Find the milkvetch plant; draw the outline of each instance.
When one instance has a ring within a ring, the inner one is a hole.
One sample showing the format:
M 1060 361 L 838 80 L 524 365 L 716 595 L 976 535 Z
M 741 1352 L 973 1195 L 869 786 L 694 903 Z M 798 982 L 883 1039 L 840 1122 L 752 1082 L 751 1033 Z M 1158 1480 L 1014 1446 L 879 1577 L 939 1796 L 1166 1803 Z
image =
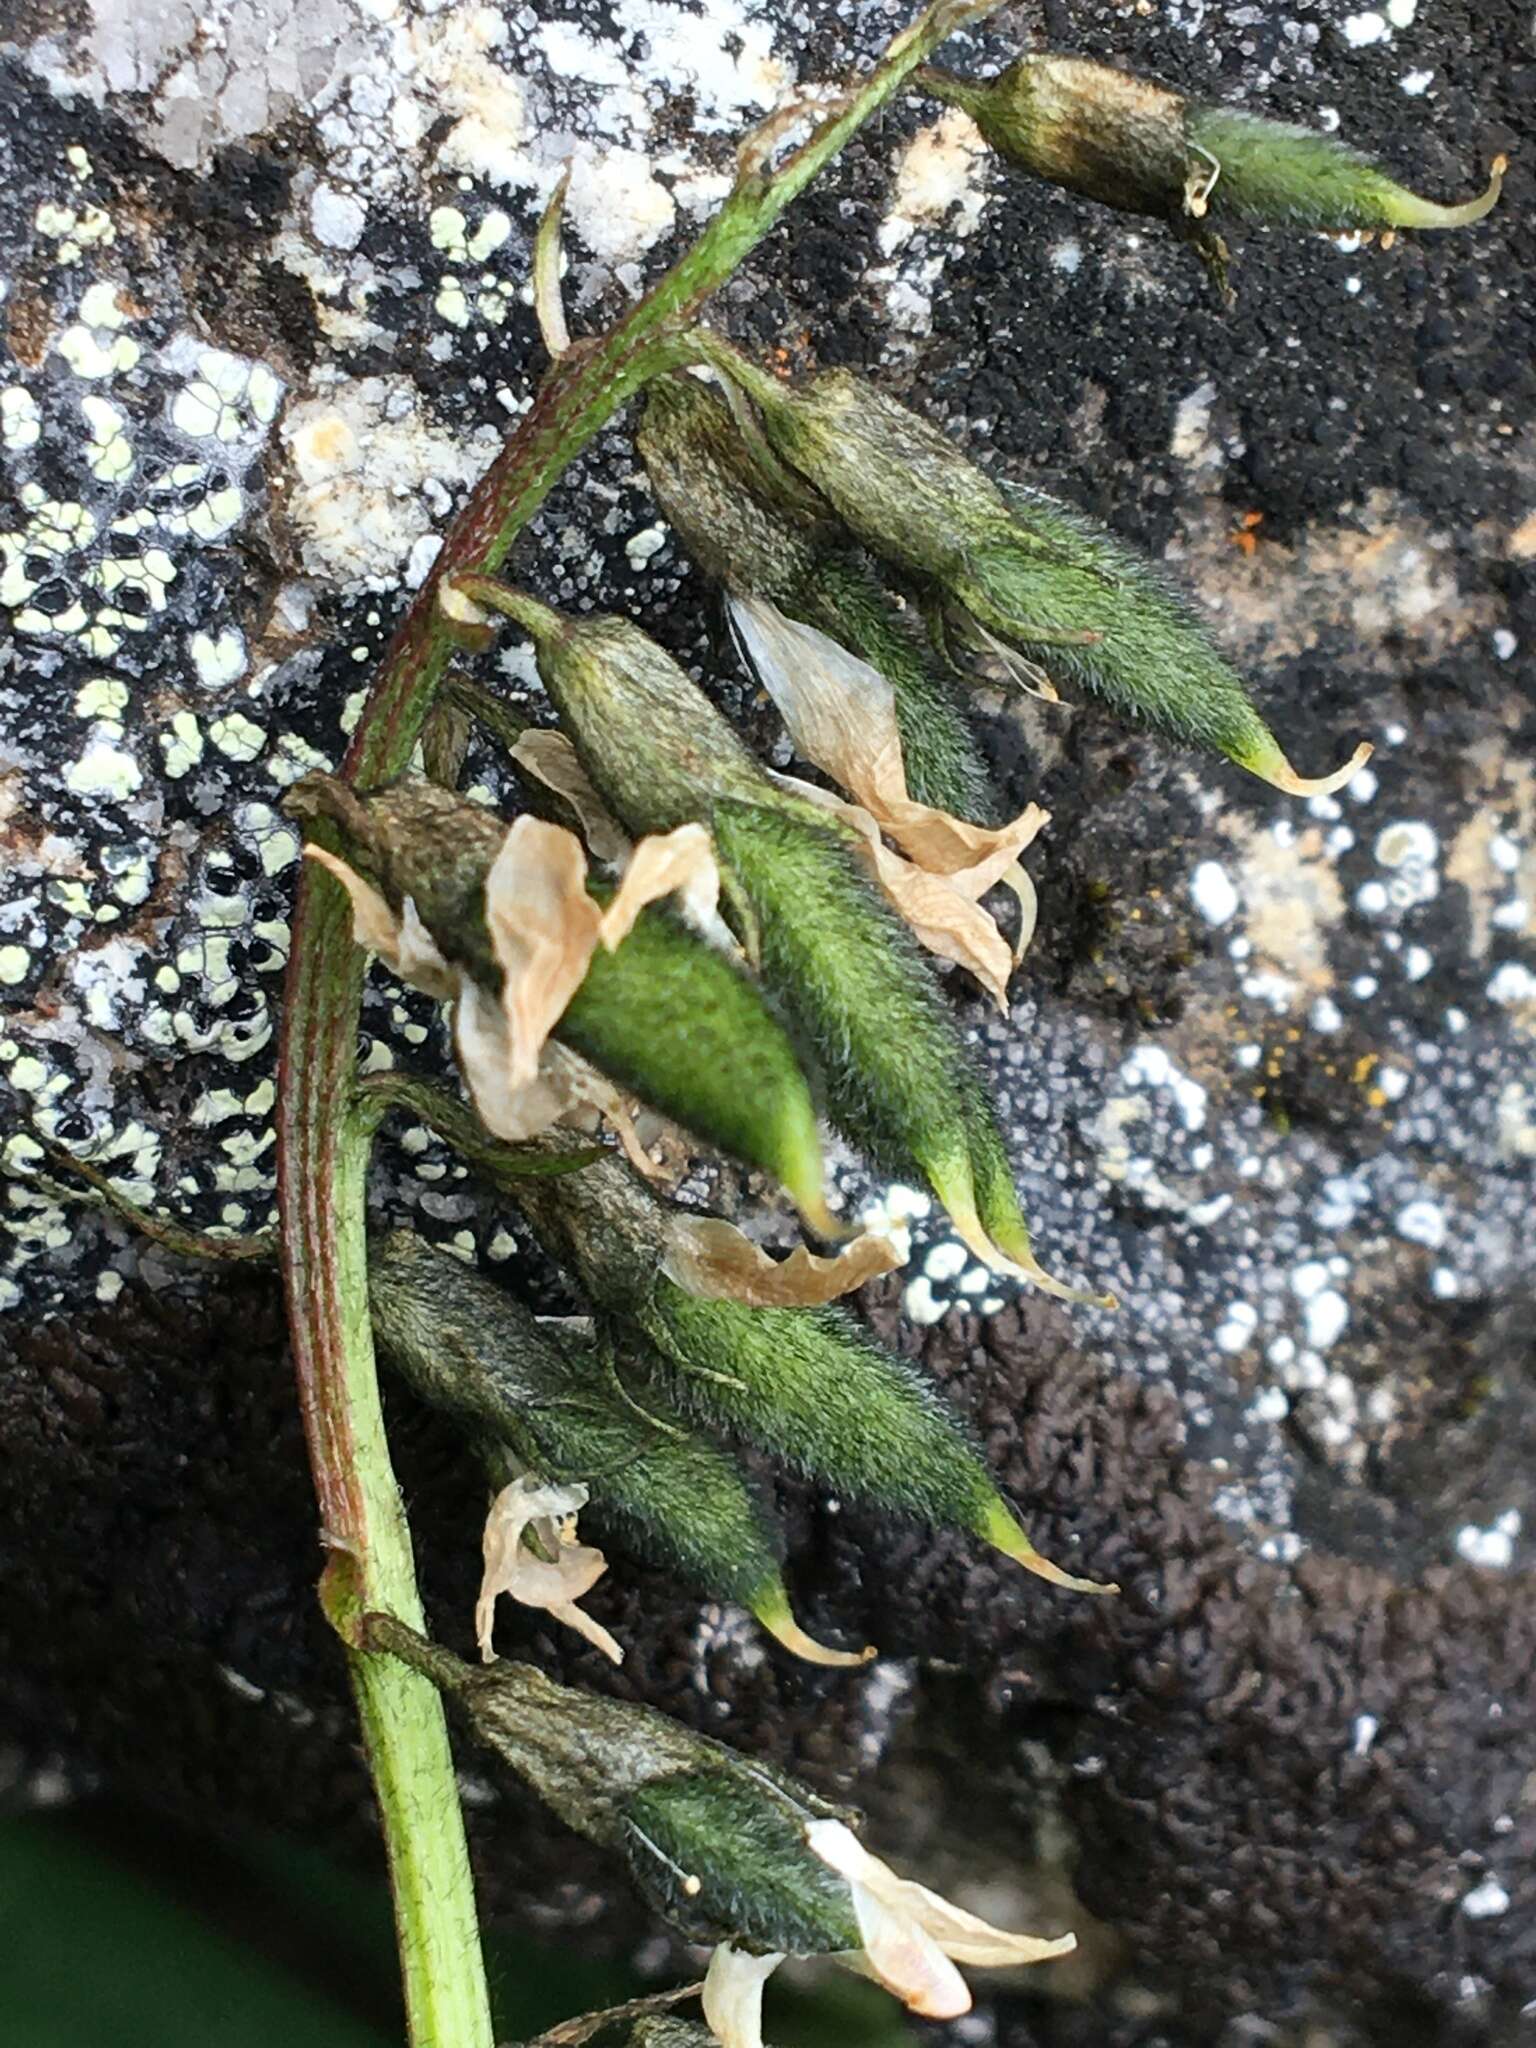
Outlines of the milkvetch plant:
M 788 388 L 697 324 L 706 302 L 848 138 L 908 86 L 962 103 L 1008 160 L 1116 206 L 1161 213 L 1221 265 L 1213 224 L 1461 226 L 1497 196 L 1446 209 L 1416 199 L 1339 144 L 1177 96 L 1082 60 L 1034 54 L 989 88 L 921 68 L 991 0 L 938 0 L 820 112 L 785 109 L 745 141 L 730 192 L 692 246 L 605 334 L 571 342 L 557 301 L 559 189 L 535 241 L 535 300 L 553 361 L 527 412 L 455 521 L 373 680 L 341 772 L 291 793 L 310 845 L 293 928 L 278 1089 L 279 1256 L 324 1545 L 321 1603 L 346 1652 L 390 1867 L 412 2048 L 490 2048 L 492 2034 L 464 1833 L 438 1687 L 469 1705 L 528 1784 L 574 1827 L 617 1850 L 656 1909 L 714 1947 L 704 2016 L 730 2048 L 757 2048 L 761 1981 L 783 1954 L 849 1953 L 922 2013 L 953 2016 L 969 2001 L 953 1965 L 1037 1960 L 1071 1941 L 1002 1934 L 893 1873 L 806 1790 L 643 1711 L 566 1690 L 522 1663 L 478 1672 L 426 1641 L 407 1525 L 383 1430 L 371 1331 L 424 1397 L 452 1411 L 497 1493 L 487 1520 L 479 1636 L 491 1648 L 502 1595 L 620 1651 L 596 1613 L 608 1560 L 578 1516 L 752 1612 L 789 1649 L 817 1654 L 789 1611 L 772 1520 L 735 1468 L 735 1440 L 875 1504 L 981 1537 L 1065 1587 L 1103 1591 L 1040 1560 L 961 1424 L 916 1368 L 870 1341 L 835 1298 L 897 1260 L 879 1237 L 774 1257 L 729 1223 L 668 1204 L 647 1185 L 653 1115 L 782 1186 L 819 1240 L 840 1236 L 825 1199 L 820 1112 L 877 1163 L 925 1178 L 981 1258 L 1076 1299 L 1036 1263 L 998 1120 L 931 963 L 958 964 L 1003 1006 L 1033 913 L 1021 860 L 1044 816 L 1000 805 L 963 700 L 967 677 L 1008 678 L 1048 696 L 1074 686 L 1297 793 L 1334 785 L 1301 779 L 1191 608 L 1134 552 L 1063 503 L 991 482 L 932 424 L 844 371 Z M 626 620 L 567 620 L 497 577 L 509 550 L 569 464 L 648 386 L 640 446 L 665 510 L 723 592 L 743 654 L 776 702 L 808 776 L 770 776 L 694 682 Z M 477 1170 L 514 1195 L 593 1311 L 593 1335 L 551 1335 L 484 1283 L 383 1244 L 370 1262 L 365 1193 L 371 1142 L 392 1105 L 428 1118 Z M 468 1103 L 395 1075 L 360 1084 L 355 1053 L 365 949 L 448 1006 Z M 560 730 L 519 730 L 454 661 L 489 645 L 493 613 L 530 633 Z M 527 803 L 501 820 L 453 791 L 470 715 L 504 735 Z M 982 899 L 999 883 L 1020 901 L 1007 936 Z M 704 364 L 726 380 L 723 396 L 679 379 Z M 592 1138 L 609 1123 L 633 1166 Z

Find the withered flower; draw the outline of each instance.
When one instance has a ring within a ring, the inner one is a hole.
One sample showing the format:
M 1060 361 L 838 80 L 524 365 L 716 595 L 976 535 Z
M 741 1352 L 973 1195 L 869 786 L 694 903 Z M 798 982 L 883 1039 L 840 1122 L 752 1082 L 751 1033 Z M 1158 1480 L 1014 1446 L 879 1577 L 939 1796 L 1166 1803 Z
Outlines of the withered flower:
M 578 1542 L 575 1520 L 590 1496 L 584 1484 L 556 1485 L 525 1474 L 506 1485 L 492 1504 L 483 1532 L 484 1571 L 476 1607 L 476 1631 L 483 1661 L 495 1662 L 493 1642 L 495 1600 L 504 1593 L 525 1606 L 547 1610 L 553 1618 L 581 1635 L 615 1663 L 623 1662 L 623 1651 L 613 1636 L 576 1604 L 608 1569 L 603 1551 Z
M 926 949 L 969 970 L 1007 1014 L 1007 984 L 1033 933 L 1036 907 L 1033 885 L 1017 859 L 1048 820 L 1048 814 L 1033 803 L 1003 827 L 978 826 L 910 797 L 893 691 L 885 675 L 817 629 L 794 621 L 760 599 L 731 599 L 731 615 L 754 667 L 782 714 L 798 754 L 848 790 L 853 802 L 840 802 L 816 785 L 779 775 L 778 783 L 808 801 L 824 805 L 857 831 L 880 886 Z M 1020 905 L 1019 934 L 1011 949 L 979 900 L 999 882 L 1012 889 Z M 896 840 L 906 858 L 893 854 L 885 839 Z
M 874 1978 L 921 2018 L 957 2019 L 971 2009 L 971 1992 L 955 1966 L 1002 1968 L 1034 1964 L 1070 1954 L 1077 1946 L 1073 1934 L 1052 1938 L 1006 1933 L 913 1881 L 901 1879 L 839 1819 L 815 1819 L 804 1825 L 804 1841 L 811 1853 L 847 1884 L 859 1940 L 836 1959 Z M 714 1949 L 702 1996 L 706 2020 L 723 2048 L 762 2048 L 761 2011 L 764 1982 L 785 1958 L 784 1952 L 760 1954 L 726 1941 Z
M 608 1115 L 641 1165 L 620 1090 L 630 1092 L 702 1140 L 779 1179 L 816 1230 L 837 1234 L 824 1197 L 820 1137 L 810 1091 L 791 1041 L 748 974 L 687 920 L 712 928 L 717 879 L 708 836 L 696 825 L 633 846 L 617 886 L 590 877 L 585 852 L 573 834 L 529 816 L 507 825 L 482 808 L 433 785 L 411 780 L 362 796 L 329 776 L 310 776 L 290 791 L 289 808 L 302 819 L 323 818 L 341 828 L 346 859 L 315 843 L 306 850 L 348 887 L 359 942 L 380 953 L 402 977 L 453 1004 L 455 1048 L 477 1111 L 496 1136 L 522 1140 L 588 1104 Z M 654 906 L 667 895 L 677 899 L 683 915 Z

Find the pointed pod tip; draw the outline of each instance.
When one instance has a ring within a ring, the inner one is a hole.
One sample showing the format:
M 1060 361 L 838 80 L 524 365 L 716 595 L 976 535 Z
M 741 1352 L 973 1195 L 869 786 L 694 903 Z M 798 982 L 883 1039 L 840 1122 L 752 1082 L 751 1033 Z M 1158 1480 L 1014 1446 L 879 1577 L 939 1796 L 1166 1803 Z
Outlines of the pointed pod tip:
M 1488 184 L 1483 192 L 1462 204 L 1446 205 L 1423 199 L 1411 192 L 1401 191 L 1394 193 L 1389 216 L 1392 226 L 1414 229 L 1449 229 L 1473 224 L 1486 216 L 1498 202 L 1508 165 L 1508 157 L 1501 153 L 1492 159 Z
M 1093 1581 L 1067 1572 L 1037 1551 L 1024 1532 L 1006 1511 L 999 1508 L 990 1513 L 983 1533 L 992 1546 L 1033 1574 L 1064 1590 L 1095 1596 L 1114 1596 L 1121 1591 L 1117 1583 Z
M 972 1193 L 958 1189 L 950 1176 L 943 1185 L 936 1176 L 931 1180 L 963 1243 L 991 1269 L 1025 1279 L 1045 1293 L 1074 1305 L 1113 1309 L 1119 1306 L 1117 1296 L 1072 1287 L 1049 1274 L 1040 1264 L 1033 1251 L 1028 1231 L 1020 1214 L 1004 1220 L 1004 1228 L 982 1223 Z
M 841 1651 L 821 1643 L 811 1636 L 795 1621 L 782 1588 L 776 1586 L 752 1605 L 752 1610 L 759 1622 L 783 1647 L 806 1662 L 829 1668 L 856 1668 L 865 1665 L 879 1655 L 876 1646 L 868 1645 L 857 1651 Z
M 1236 764 L 1273 787 L 1291 795 L 1305 797 L 1328 795 L 1345 786 L 1373 756 L 1375 749 L 1371 742 L 1362 741 L 1342 766 L 1325 776 L 1313 778 L 1299 776 L 1268 729 L 1260 726 L 1255 737 L 1239 750 L 1234 746 L 1228 755 Z
M 1114 1310 L 1120 1305 L 1114 1293 L 1099 1293 L 1090 1288 L 1076 1288 L 1048 1273 L 1040 1264 L 1026 1240 L 1022 1248 L 1023 1256 L 1004 1254 L 1004 1264 L 1046 1294 L 1072 1305 Z
M 1253 771 L 1276 787 L 1288 794 L 1305 797 L 1329 795 L 1346 786 L 1375 753 L 1374 744 L 1361 741 L 1345 764 L 1328 775 L 1312 778 L 1299 776 L 1282 755 L 1277 755 L 1275 762 L 1264 768 L 1254 766 Z

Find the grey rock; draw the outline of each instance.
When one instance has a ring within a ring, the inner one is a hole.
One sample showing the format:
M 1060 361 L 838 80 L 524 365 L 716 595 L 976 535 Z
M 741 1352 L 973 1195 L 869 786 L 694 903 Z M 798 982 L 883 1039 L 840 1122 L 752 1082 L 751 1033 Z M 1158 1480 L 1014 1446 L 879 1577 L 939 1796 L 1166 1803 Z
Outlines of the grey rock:
M 1058 1549 L 1108 1566 L 1130 1544 L 1148 1579 L 1111 1621 L 1064 1617 L 954 1554 L 800 1506 L 798 1570 L 838 1623 L 975 1673 L 963 1719 L 1028 1816 L 1049 1792 L 1081 1844 L 1080 1895 L 1130 1938 L 1133 1972 L 1169 1972 L 1188 2025 L 1349 2007 L 1379 2030 L 1399 1993 L 1443 2027 L 1495 2028 L 1536 1995 L 1529 1939 L 1529 1576 L 1536 1504 L 1528 1308 L 1536 1125 L 1536 782 L 1530 759 L 1536 560 L 1529 173 L 1517 156 L 1503 207 L 1473 234 L 1372 248 L 1252 237 L 1229 319 L 1169 238 L 995 172 L 914 102 L 853 148 L 722 296 L 717 316 L 746 344 L 864 367 L 936 414 L 996 473 L 1057 489 L 1172 563 L 1210 605 L 1285 745 L 1311 771 L 1371 735 L 1379 755 L 1349 792 L 1303 806 L 1081 709 L 991 708 L 988 733 L 1011 791 L 1054 812 L 1032 860 L 1042 919 L 1006 1025 L 954 986 L 998 1086 L 1042 1253 L 1122 1296 L 1120 1316 L 1077 1315 L 1072 1363 L 1032 1385 L 1032 1353 L 1066 1354 L 1061 1319 L 1007 1303 L 930 1216 L 916 1218 L 907 1318 L 987 1420 L 1004 1473 L 1061 1519 Z M 13 631 L 0 657 L 0 1093 L 6 1188 L 0 1402 L 27 1467 L 0 1568 L 4 1724 L 87 1770 L 148 1789 L 122 1729 L 158 1725 L 187 1761 L 165 1796 L 187 1808 L 231 1740 L 251 1774 L 251 1810 L 361 1842 L 365 1813 L 331 1655 L 309 1604 L 313 1526 L 270 1299 L 248 1280 L 209 1287 L 37 1183 L 34 1132 L 88 1156 L 129 1196 L 204 1228 L 257 1229 L 271 1217 L 274 1046 L 296 846 L 276 806 L 305 768 L 337 760 L 369 670 L 445 522 L 534 388 L 541 356 L 522 290 L 539 198 L 573 153 L 570 301 L 576 326 L 597 324 L 674 251 L 730 169 L 732 137 L 792 77 L 834 77 L 889 33 L 884 9 L 416 8 L 404 0 L 219 0 L 206 10 L 27 0 L 7 15 L 0 586 Z M 1473 189 L 1532 76 L 1523 30 L 1461 0 L 1369 40 L 1332 4 L 1205 13 L 1180 1 L 1156 18 L 1090 5 L 1048 36 L 1295 118 L 1326 118 L 1436 196 Z M 558 603 L 627 609 L 710 677 L 766 750 L 779 736 L 717 645 L 702 590 L 656 525 L 621 422 L 585 458 L 522 543 L 517 569 Z M 916 1766 L 860 1685 L 830 1689 L 754 1661 L 649 1583 L 614 1604 L 655 1645 L 629 1683 L 666 1703 L 730 1704 L 732 1731 L 873 1801 Z M 558 1298 L 518 1228 L 426 1134 L 397 1129 L 379 1151 L 376 1206 Z M 474 1536 L 450 1448 L 399 1404 L 404 1447 L 437 1474 L 420 1510 L 429 1586 L 462 1619 Z M 373 974 L 363 1016 L 368 1064 L 443 1064 L 433 1006 Z M 527 1916 L 573 1919 L 540 1885 L 570 1848 L 550 1836 L 524 1871 L 486 1847 L 502 1897 Z M 895 1721 L 937 1740 L 954 1686 L 925 1667 Z M 536 705 L 528 662 L 509 646 L 489 672 Z M 220 1661 L 262 1686 L 269 1712 L 220 1689 Z M 850 1203 L 889 1199 L 845 1160 Z M 227 1343 L 256 1287 L 249 1353 Z M 972 45 L 983 64 L 1008 46 L 1007 23 Z M 497 796 L 496 760 L 477 750 L 471 776 Z

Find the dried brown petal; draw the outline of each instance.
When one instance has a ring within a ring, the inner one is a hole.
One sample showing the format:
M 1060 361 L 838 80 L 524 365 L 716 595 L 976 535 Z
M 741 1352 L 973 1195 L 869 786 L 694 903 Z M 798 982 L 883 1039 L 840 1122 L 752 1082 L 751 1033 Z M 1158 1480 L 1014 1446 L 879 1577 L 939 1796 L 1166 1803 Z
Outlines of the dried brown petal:
M 679 1217 L 672 1226 L 662 1271 L 686 1292 L 702 1298 L 729 1300 L 757 1307 L 818 1306 L 852 1291 L 903 1263 L 898 1249 L 889 1238 L 868 1232 L 853 1239 L 832 1256 L 818 1256 L 801 1244 L 782 1260 L 776 1260 L 731 1224 L 715 1217 Z
M 1007 984 L 1024 947 L 1010 948 L 996 922 L 970 894 L 976 873 L 987 875 L 989 863 L 971 872 L 938 875 L 896 854 L 885 843 L 876 819 L 861 806 L 839 799 L 832 792 L 791 777 L 775 775 L 774 780 L 784 788 L 833 812 L 860 834 L 862 849 L 882 890 L 925 949 L 966 969 L 992 996 L 1005 1016 L 1008 1008 Z M 989 876 L 982 888 L 1000 879 L 1019 892 L 1011 876 L 1017 864 L 1012 862 L 998 876 Z
M 720 879 L 708 830 L 692 822 L 663 835 L 646 836 L 635 846 L 616 892 L 601 920 L 598 937 L 605 948 L 612 952 L 632 928 L 636 918 L 648 904 L 676 893 L 684 915 L 697 929 L 708 930 L 717 922 Z
M 631 840 L 611 814 L 587 776 L 567 736 L 553 729 L 536 728 L 525 731 L 511 749 L 511 757 L 518 767 L 562 799 L 576 817 L 590 851 L 596 859 L 617 867 L 629 857 Z
M 732 597 L 732 615 L 757 672 L 783 716 L 796 751 L 847 790 L 918 866 L 937 874 L 968 877 L 967 892 L 978 899 L 1037 836 L 1048 815 L 1034 804 L 1002 828 L 979 826 L 911 798 L 908 790 L 893 688 L 880 671 L 815 628 L 789 618 L 763 599 Z
M 399 977 L 442 1001 L 452 998 L 459 981 L 424 928 L 411 900 L 407 899 L 398 919 L 383 896 L 342 859 L 319 846 L 307 843 L 303 854 L 335 877 L 348 892 L 353 912 L 354 938 L 359 945 L 377 954 Z
M 568 830 L 525 815 L 511 825 L 485 881 L 485 913 L 494 955 L 503 973 L 502 1005 L 508 1025 L 508 1083 L 516 1090 L 536 1078 L 542 1048 L 584 977 L 597 941 L 603 913 L 586 891 L 587 857 L 579 840 Z

